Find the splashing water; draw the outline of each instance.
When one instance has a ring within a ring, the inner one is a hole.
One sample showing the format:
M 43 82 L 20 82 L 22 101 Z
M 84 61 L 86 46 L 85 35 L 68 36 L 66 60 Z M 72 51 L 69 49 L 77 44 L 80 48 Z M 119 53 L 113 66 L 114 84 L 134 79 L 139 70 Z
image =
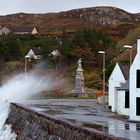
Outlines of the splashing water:
M 11 132 L 11 126 L 9 125 L 4 125 L 5 122 L 7 117 L 8 117 L 9 109 L 10 105 L 11 104 L 5 101 L 5 102 L 0 101 L 0 140 L 16 140 L 16 134 Z
M 9 112 L 10 102 L 16 102 L 27 99 L 33 95 L 37 94 L 39 92 L 43 91 L 44 89 L 48 89 L 53 86 L 51 82 L 51 86 L 49 83 L 50 77 L 46 77 L 42 76 L 43 77 L 38 76 L 34 73 L 29 73 L 26 75 L 27 77 L 23 74 L 21 74 L 15 77 L 10 80 L 7 81 L 0 89 L 0 140 L 14 140 L 16 139 L 16 135 L 15 133 L 11 133 L 11 126 L 9 125 L 4 125 L 5 122 Z

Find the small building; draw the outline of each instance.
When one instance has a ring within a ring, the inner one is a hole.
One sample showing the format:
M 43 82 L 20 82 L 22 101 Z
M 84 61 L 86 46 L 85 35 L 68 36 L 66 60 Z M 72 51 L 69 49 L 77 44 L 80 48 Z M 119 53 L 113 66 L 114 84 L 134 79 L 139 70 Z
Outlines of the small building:
M 33 26 L 28 26 L 14 27 L 4 27 L 6 26 L 0 28 L 0 35 L 8 35 L 9 33 L 20 34 L 32 34 L 33 35 L 38 34 L 38 30 L 37 27 Z
M 32 47 L 28 52 L 26 56 L 24 57 L 27 57 L 31 59 L 40 59 L 42 57 L 41 54 L 40 49 L 35 47 Z
M 0 30 L 0 35 L 6 35 L 10 33 L 11 31 L 9 28 L 5 27 L 1 27 Z
M 124 65 L 124 66 L 118 63 L 117 62 L 112 73 L 109 79 L 109 106 L 112 112 L 115 112 L 120 115 L 127 115 L 127 116 L 129 115 L 130 107 L 130 100 L 129 83 L 129 74 L 130 66 L 126 65 Z
M 29 71 L 30 70 L 34 67 L 37 66 L 38 62 L 42 57 L 42 55 L 40 55 L 40 50 L 37 48 L 34 47 L 32 48 L 28 51 L 27 55 L 25 55 L 25 72 Z M 28 64 L 28 68 L 27 66 Z
M 128 66 L 122 66 L 121 64 L 117 63 L 116 64 L 110 77 L 109 78 L 109 108 L 113 111 L 111 112 L 115 112 L 118 110 L 116 110 L 118 103 L 118 97 L 117 88 L 121 87 L 128 79 L 129 72 L 127 71 L 129 71 Z

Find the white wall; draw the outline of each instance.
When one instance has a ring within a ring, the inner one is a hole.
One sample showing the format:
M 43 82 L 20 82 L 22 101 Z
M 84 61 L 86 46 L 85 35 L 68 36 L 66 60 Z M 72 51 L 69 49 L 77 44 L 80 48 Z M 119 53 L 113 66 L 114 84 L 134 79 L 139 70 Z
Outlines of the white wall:
M 118 105 L 116 109 L 116 112 L 120 115 L 129 115 L 130 109 L 129 108 L 125 108 L 125 91 L 119 91 L 117 92 L 118 96 Z
M 38 32 L 36 28 L 34 27 L 32 31 L 32 34 L 38 34 Z
M 136 73 L 137 69 L 140 69 L 140 40 L 138 40 L 137 45 L 138 49 L 137 47 L 137 54 L 134 60 L 132 66 L 131 64 L 130 73 L 130 120 L 140 121 L 140 116 L 136 116 L 136 97 L 140 97 L 140 88 L 136 88 Z
M 116 64 L 111 75 L 109 79 L 109 106 L 113 107 L 112 108 L 112 110 L 111 108 L 112 112 L 115 112 L 115 106 L 117 99 L 115 99 L 115 87 L 120 87 L 121 85 L 121 83 L 125 83 L 125 79 L 117 62 Z
M 21 34 L 21 35 L 25 34 L 29 34 L 29 32 L 13 32 L 16 34 Z

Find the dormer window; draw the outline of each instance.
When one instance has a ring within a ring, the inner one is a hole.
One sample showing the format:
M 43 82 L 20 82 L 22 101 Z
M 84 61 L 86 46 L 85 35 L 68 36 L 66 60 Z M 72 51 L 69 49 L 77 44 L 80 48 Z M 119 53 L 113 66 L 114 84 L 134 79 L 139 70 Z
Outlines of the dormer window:
M 137 70 L 136 81 L 136 87 L 139 88 L 140 88 L 140 70 Z

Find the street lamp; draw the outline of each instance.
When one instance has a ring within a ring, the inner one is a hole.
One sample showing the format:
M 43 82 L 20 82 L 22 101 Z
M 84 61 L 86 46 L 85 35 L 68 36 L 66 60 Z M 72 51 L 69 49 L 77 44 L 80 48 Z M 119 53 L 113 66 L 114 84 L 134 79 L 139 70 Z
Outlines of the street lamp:
M 105 52 L 103 51 L 98 51 L 98 53 L 103 55 L 103 71 L 102 69 L 103 73 L 103 104 L 105 108 Z
M 52 55 L 53 55 L 54 59 L 57 59 L 55 58 L 61 55 L 61 53 L 56 49 L 50 53 L 49 56 Z
M 130 49 L 130 65 L 131 67 L 132 59 L 132 46 L 128 45 L 124 45 L 123 47 L 129 49 Z
M 60 66 L 59 57 L 61 56 L 61 52 L 60 54 L 59 50 L 56 49 L 50 53 L 49 56 L 51 56 L 52 55 L 55 61 L 56 69 L 57 70 L 61 69 L 61 64 Z
M 28 58 L 30 62 L 31 57 L 28 55 L 26 55 L 25 58 L 25 68 L 24 69 L 25 73 L 25 77 L 26 77 L 27 69 L 27 64 Z

